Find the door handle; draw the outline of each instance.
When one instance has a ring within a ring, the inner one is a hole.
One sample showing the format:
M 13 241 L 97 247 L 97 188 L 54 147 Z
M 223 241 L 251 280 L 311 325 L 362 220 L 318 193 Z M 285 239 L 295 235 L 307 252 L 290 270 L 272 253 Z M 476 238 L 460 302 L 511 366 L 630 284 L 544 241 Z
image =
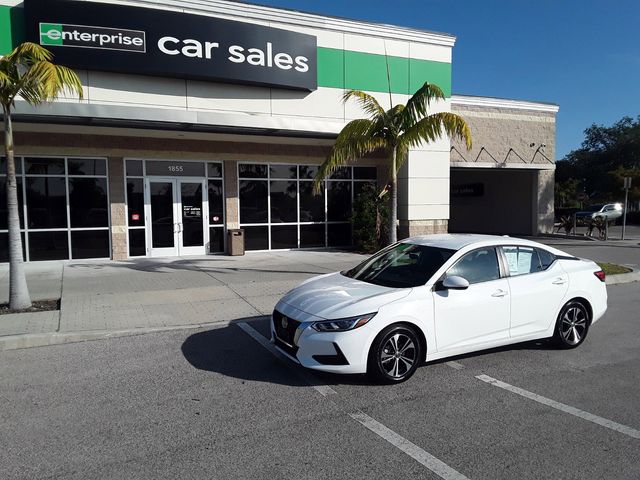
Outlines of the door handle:
M 501 289 L 498 290 L 492 294 L 492 297 L 503 297 L 509 294 L 508 293 L 508 292 Z
M 557 285 L 562 285 L 566 283 L 566 280 L 560 277 L 556 279 L 552 282 L 552 284 Z

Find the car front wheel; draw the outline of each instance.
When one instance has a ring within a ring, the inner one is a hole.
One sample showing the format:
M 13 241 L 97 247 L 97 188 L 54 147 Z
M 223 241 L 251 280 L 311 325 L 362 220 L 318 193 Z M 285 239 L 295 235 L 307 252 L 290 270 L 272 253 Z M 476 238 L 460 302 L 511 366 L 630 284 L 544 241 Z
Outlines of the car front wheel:
M 418 336 L 414 329 L 405 325 L 391 325 L 385 329 L 377 336 L 372 345 L 369 354 L 367 373 L 377 382 L 390 384 L 403 382 L 412 376 L 419 365 L 423 356 L 421 344 Z
M 564 306 L 559 315 L 557 321 L 553 339 L 558 347 L 567 349 L 579 346 L 585 339 L 588 332 L 590 320 L 588 311 L 582 303 L 577 301 L 570 301 Z

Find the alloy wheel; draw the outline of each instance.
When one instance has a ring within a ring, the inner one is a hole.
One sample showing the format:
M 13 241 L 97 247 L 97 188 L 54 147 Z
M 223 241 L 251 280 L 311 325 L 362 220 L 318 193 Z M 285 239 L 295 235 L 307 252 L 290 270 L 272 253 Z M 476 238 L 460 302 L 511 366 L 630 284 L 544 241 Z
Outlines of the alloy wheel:
M 583 337 L 587 328 L 587 316 L 583 309 L 577 306 L 573 306 L 567 310 L 562 317 L 560 329 L 560 333 L 565 342 L 570 345 L 577 345 Z
M 403 333 L 396 333 L 387 339 L 381 350 L 380 363 L 385 372 L 391 377 L 397 379 L 401 378 L 407 374 L 416 362 L 417 352 L 416 346 L 413 340 L 407 335 Z

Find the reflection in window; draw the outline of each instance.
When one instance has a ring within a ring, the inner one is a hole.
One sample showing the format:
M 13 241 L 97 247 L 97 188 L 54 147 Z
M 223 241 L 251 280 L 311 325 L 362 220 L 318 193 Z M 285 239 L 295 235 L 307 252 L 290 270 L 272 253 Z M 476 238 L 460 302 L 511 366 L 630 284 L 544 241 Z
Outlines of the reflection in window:
M 459 276 L 464 278 L 471 284 L 494 280 L 500 278 L 498 263 L 496 253 L 494 248 L 485 248 L 472 251 L 465 255 L 452 267 L 447 272 L 447 276 Z
M 68 161 L 68 173 L 70 176 L 75 175 L 104 176 L 106 175 L 106 163 L 105 159 L 92 159 L 70 158 Z
M 272 181 L 270 185 L 271 211 L 271 223 L 297 222 L 297 182 L 277 181 Z
M 328 182 L 327 207 L 327 217 L 329 221 L 348 221 L 351 214 L 351 182 L 337 181 Z
M 299 183 L 300 195 L 300 222 L 325 222 L 324 201 L 324 187 L 319 194 L 315 195 L 313 193 L 313 182 L 301 182 Z
M 239 195 L 240 207 L 240 223 L 264 223 L 268 222 L 268 213 L 267 209 L 268 203 L 267 181 L 260 181 L 244 180 L 240 182 L 240 191 Z
M 65 175 L 65 162 L 64 158 L 47 158 L 25 157 L 24 161 L 25 163 L 26 174 L 47 175 Z

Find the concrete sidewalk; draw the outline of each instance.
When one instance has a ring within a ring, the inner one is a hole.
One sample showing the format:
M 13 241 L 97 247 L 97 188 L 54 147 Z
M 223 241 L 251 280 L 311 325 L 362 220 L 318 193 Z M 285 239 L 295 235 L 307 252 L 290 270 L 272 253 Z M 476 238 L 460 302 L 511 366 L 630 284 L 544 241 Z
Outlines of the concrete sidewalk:
M 128 261 L 40 262 L 25 265 L 32 300 L 61 298 L 61 311 L 0 315 L 0 350 L 44 345 L 178 328 L 191 328 L 221 324 L 240 318 L 269 315 L 282 295 L 305 279 L 320 274 L 341 270 L 357 264 L 365 257 L 354 253 L 331 251 L 289 251 L 285 252 L 251 253 L 241 257 L 215 256 L 162 259 L 141 259 Z M 548 239 L 537 239 L 576 255 L 631 266 L 637 271 L 631 274 L 608 277 L 607 284 L 640 280 L 640 246 L 635 241 L 612 245 L 600 242 Z M 0 266 L 0 301 L 6 302 L 8 298 L 8 268 L 7 264 Z
M 270 314 L 275 304 L 283 294 L 305 279 L 316 275 L 343 269 L 356 264 L 365 257 L 357 254 L 331 251 L 292 251 L 290 252 L 250 253 L 241 257 L 215 256 L 164 259 L 142 259 L 123 262 L 103 261 L 97 262 L 41 262 L 26 265 L 28 283 L 33 301 L 61 297 L 61 311 L 12 314 L 0 316 L 0 351 L 19 341 L 18 336 L 30 335 L 36 344 L 42 344 L 41 337 L 54 333 L 59 335 L 87 333 L 104 335 L 108 332 L 146 331 L 169 328 L 206 325 L 240 318 Z M 6 302 L 8 298 L 8 267 L 4 264 L 0 270 L 0 300 Z

